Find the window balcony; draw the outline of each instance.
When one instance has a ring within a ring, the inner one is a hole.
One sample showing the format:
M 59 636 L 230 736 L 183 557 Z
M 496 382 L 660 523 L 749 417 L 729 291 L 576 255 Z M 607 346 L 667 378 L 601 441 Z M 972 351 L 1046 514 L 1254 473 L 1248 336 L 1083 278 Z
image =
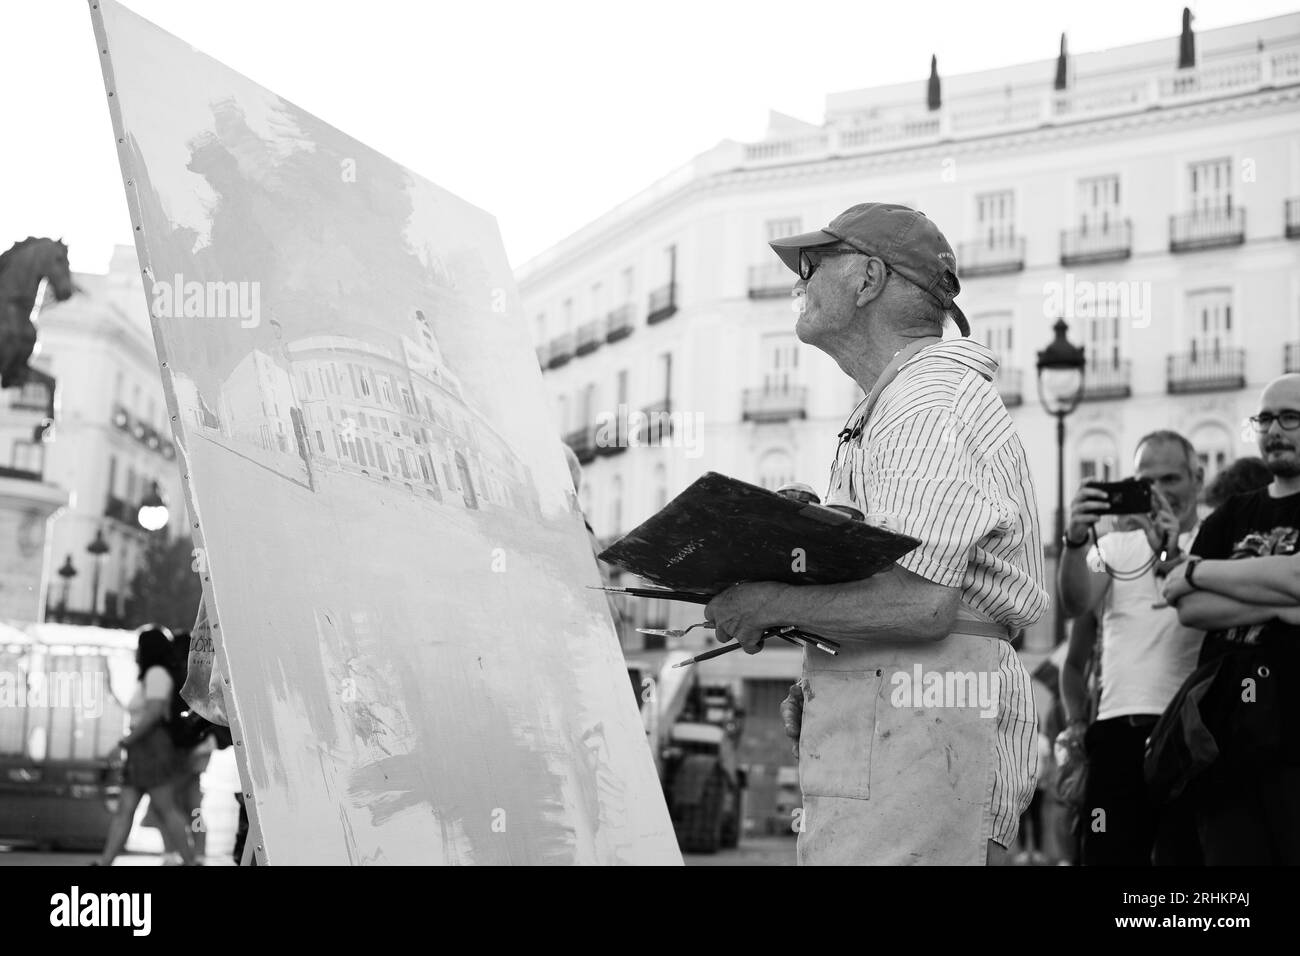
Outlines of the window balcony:
M 1284 354 L 1284 364 L 1283 373 L 1288 374 L 1300 372 L 1300 342 L 1292 342 L 1286 344 Z
M 617 430 L 607 428 L 604 434 L 600 436 L 602 440 L 596 442 L 595 455 L 602 457 L 609 457 L 625 452 L 628 446 L 627 435 L 627 427 L 625 423 L 611 423 L 616 425 Z
M 1126 360 L 1112 363 L 1089 364 L 1085 369 L 1082 401 L 1127 398 L 1131 396 L 1131 363 Z
M 1023 404 L 1023 372 L 1019 369 L 1012 369 L 999 366 L 996 372 L 995 382 L 1006 408 L 1014 408 Z
M 595 456 L 594 430 L 590 425 L 570 432 L 565 437 L 564 441 L 574 452 L 579 462 L 584 464 L 591 462 Z
M 662 321 L 672 316 L 677 310 L 675 298 L 676 287 L 675 282 L 671 282 L 655 290 L 649 294 L 647 323 L 652 324 Z
M 600 320 L 592 320 L 580 326 L 577 332 L 575 355 L 582 356 L 594 351 L 602 345 L 604 340 Z
M 1169 355 L 1167 359 L 1167 392 L 1175 394 L 1240 389 L 1245 386 L 1245 351 L 1241 349 L 1222 349 Z
M 786 385 L 746 389 L 743 394 L 742 411 L 742 420 L 760 423 L 772 423 L 806 418 L 806 387 L 801 385 Z
M 788 296 L 797 278 L 780 260 L 753 265 L 749 268 L 748 289 L 748 297 L 752 299 L 771 298 Z
M 573 333 L 567 332 L 556 337 L 550 342 L 547 363 L 548 368 L 557 368 L 567 363 L 573 357 L 574 338 Z
M 110 495 L 107 500 L 104 512 L 106 517 L 131 525 L 136 525 L 137 516 L 126 501 Z
M 53 403 L 54 397 L 53 378 L 47 383 L 30 377 L 22 386 L 12 391 L 9 406 L 11 410 L 34 412 L 53 417 Z
M 665 398 L 648 405 L 641 410 L 645 420 L 640 422 L 637 431 L 639 445 L 658 445 L 667 437 L 671 437 L 673 430 L 671 418 L 671 399 Z
M 1175 253 L 1239 245 L 1245 242 L 1245 209 L 1241 207 L 1223 207 L 1216 209 L 1209 209 L 1170 217 L 1170 251 Z
M 1300 238 L 1300 198 L 1292 198 L 1285 201 L 1284 219 L 1285 223 L 1285 235 L 1287 239 Z
M 620 401 L 616 412 L 612 415 L 606 413 L 599 417 L 595 427 L 595 456 L 610 457 L 624 452 L 629 444 L 629 433 L 631 428 L 625 402 Z
M 1107 223 L 1105 226 L 1061 232 L 1060 262 L 1064 266 L 1082 265 L 1128 259 L 1131 255 L 1131 221 Z
M 1024 267 L 1025 251 L 1025 239 L 1010 232 L 991 234 L 979 240 L 961 244 L 957 254 L 958 271 L 960 278 L 997 275 L 1022 271 Z
M 606 329 L 605 334 L 606 342 L 613 343 L 631 335 L 634 329 L 632 307 L 630 303 L 621 306 L 609 312 L 605 321 Z

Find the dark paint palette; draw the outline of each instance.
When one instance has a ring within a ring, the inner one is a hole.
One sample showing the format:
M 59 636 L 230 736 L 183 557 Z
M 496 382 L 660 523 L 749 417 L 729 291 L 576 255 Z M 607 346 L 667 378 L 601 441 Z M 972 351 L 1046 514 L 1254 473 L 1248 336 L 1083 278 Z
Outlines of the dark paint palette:
M 602 552 L 598 558 L 661 587 L 710 597 L 741 581 L 774 581 L 792 584 L 832 584 L 860 580 L 880 572 L 920 544 L 920 540 L 862 522 L 832 508 L 795 501 L 768 490 L 710 471 L 666 505 L 663 509 Z

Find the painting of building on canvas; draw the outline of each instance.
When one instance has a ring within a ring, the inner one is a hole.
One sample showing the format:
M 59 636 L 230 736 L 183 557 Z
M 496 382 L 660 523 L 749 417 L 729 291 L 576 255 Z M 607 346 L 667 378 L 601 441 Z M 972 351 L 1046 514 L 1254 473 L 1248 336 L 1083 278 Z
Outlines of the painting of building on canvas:
M 111 2 L 92 5 L 148 303 L 198 547 L 216 647 L 231 681 L 226 698 L 265 863 L 677 863 L 681 862 L 604 597 L 595 567 L 495 220 Z

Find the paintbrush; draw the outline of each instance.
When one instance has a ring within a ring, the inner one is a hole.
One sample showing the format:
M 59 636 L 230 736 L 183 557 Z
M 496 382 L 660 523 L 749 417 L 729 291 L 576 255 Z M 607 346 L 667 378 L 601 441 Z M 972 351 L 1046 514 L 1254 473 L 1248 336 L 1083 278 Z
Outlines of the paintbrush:
M 656 588 L 608 586 L 586 586 L 590 589 L 596 589 L 617 594 L 624 594 L 629 596 L 681 601 L 700 604 L 707 604 L 712 600 L 711 596 L 690 592 Z

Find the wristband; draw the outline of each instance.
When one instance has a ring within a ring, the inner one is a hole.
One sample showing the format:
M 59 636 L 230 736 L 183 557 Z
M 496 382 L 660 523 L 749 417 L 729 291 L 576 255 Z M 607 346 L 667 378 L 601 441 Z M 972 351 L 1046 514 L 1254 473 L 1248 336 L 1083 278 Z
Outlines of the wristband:
M 1193 590 L 1200 590 L 1194 581 L 1193 576 L 1196 567 L 1202 559 L 1198 557 L 1192 557 L 1187 562 L 1187 569 L 1185 573 L 1185 580 L 1188 586 Z

